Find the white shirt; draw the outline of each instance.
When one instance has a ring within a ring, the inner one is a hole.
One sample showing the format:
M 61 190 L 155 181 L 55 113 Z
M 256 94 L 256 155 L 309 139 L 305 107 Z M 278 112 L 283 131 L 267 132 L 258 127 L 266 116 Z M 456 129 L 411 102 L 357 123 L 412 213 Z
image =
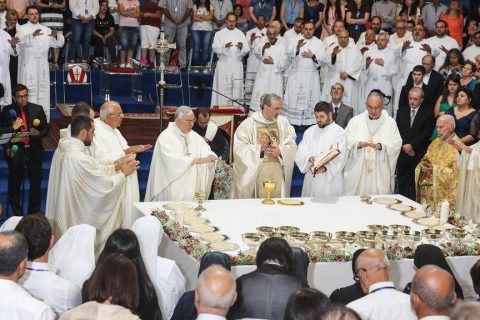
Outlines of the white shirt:
M 465 49 L 463 52 L 463 54 L 465 61 L 468 60 L 473 61 L 474 63 L 476 55 L 480 54 L 480 46 L 477 46 L 474 44 Z
M 53 320 L 55 316 L 51 308 L 42 302 L 34 298 L 18 284 L 10 280 L 0 279 L 0 290 L 1 294 L 0 305 L 0 319 L 45 320 Z
M 202 313 L 197 316 L 196 320 L 223 320 L 227 319 L 225 317 L 211 314 Z
M 362 319 L 374 320 L 393 319 L 409 320 L 408 319 L 416 320 L 417 318 L 411 306 L 410 300 L 410 296 L 395 289 L 393 282 L 388 281 L 373 284 L 369 288 L 369 294 L 364 297 L 350 303 L 346 306 L 358 312 Z
M 67 310 L 75 307 L 81 304 L 82 301 L 80 288 L 50 271 L 48 263 L 32 262 L 28 261 L 24 276 L 20 279 L 19 284 L 33 296 L 50 306 L 58 317 Z

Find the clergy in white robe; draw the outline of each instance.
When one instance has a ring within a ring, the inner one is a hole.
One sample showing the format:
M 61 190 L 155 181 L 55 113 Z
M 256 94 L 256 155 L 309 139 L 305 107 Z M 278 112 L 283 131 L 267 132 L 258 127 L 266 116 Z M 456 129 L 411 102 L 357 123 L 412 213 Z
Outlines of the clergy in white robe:
M 383 96 L 376 92 L 372 92 L 367 99 L 367 111 L 351 119 L 346 129 L 347 141 L 347 159 L 344 171 L 344 195 L 365 195 L 388 194 L 393 193 L 395 169 L 402 142 L 395 120 L 389 116 L 387 112 L 383 110 L 384 104 Z
M 339 45 L 329 50 L 326 56 L 326 65 L 328 69 L 324 85 L 321 99 L 322 101 L 331 102 L 330 90 L 333 84 L 340 83 L 344 86 L 345 91 L 344 92 L 343 102 L 348 105 L 357 110 L 357 105 L 360 89 L 360 76 L 363 68 L 362 59 L 362 55 L 356 46 L 349 44 L 349 35 L 347 30 L 341 30 L 338 35 Z
M 303 138 L 298 147 L 295 161 L 301 172 L 305 174 L 301 197 L 310 197 L 341 196 L 343 193 L 343 169 L 345 164 L 346 144 L 346 137 L 344 129 L 338 125 L 333 120 L 333 111 L 331 106 L 325 102 L 319 102 L 315 107 L 315 113 L 317 124 L 312 126 L 305 131 Z M 337 148 L 340 154 L 323 166 L 319 167 L 316 171 L 312 172 L 309 168 L 316 162 L 314 161 L 321 158 L 334 148 Z
M 427 43 L 433 48 L 437 49 L 438 54 L 435 58 L 436 61 L 435 66 L 435 70 L 438 71 L 443 65 L 445 61 L 446 57 L 446 53 L 451 49 L 455 48 L 460 49 L 457 41 L 451 37 L 447 34 L 448 28 L 447 23 L 442 20 L 438 20 L 435 25 L 435 33 L 436 35 L 427 39 Z
M 310 125 L 315 123 L 314 108 L 315 104 L 320 100 L 320 82 L 318 69 L 320 66 L 324 56 L 325 50 L 323 42 L 314 36 L 314 24 L 308 21 L 304 25 L 304 34 L 299 40 L 290 42 L 287 54 L 293 60 L 284 98 L 284 107 L 281 114 L 287 118 L 292 125 Z
M 395 24 L 395 33 L 390 36 L 388 46 L 391 49 L 396 53 L 398 52 L 397 48 L 401 48 L 406 40 L 412 41 L 412 36 L 411 32 L 407 30 L 406 22 L 403 20 L 398 20 Z M 392 83 L 394 91 L 396 89 L 400 76 L 398 72 L 392 79 Z M 400 60 L 396 58 L 395 62 L 397 65 L 398 70 L 400 66 Z
M 261 15 L 257 17 L 256 27 L 246 32 L 246 36 L 250 49 L 247 61 L 246 70 L 246 74 L 245 78 L 248 79 L 246 83 L 247 87 L 249 85 L 253 86 L 253 82 L 254 82 L 258 67 L 260 64 L 260 58 L 254 54 L 255 47 L 261 38 L 265 36 L 267 32 L 265 25 L 265 18 Z
M 150 149 L 152 145 L 141 145 L 129 146 L 127 142 L 119 130 L 124 116 L 120 105 L 114 101 L 107 101 L 100 107 L 100 118 L 95 119 L 95 133 L 90 150 L 90 154 L 99 161 L 114 161 L 128 154 L 135 154 Z M 126 178 L 122 199 L 124 202 L 123 206 L 124 214 L 122 227 L 129 228 L 133 224 L 134 218 L 134 211 L 133 202 L 140 202 L 139 186 L 137 174 L 138 173 L 134 172 Z
M 84 102 L 77 102 L 72 109 L 71 114 L 71 119 L 79 115 L 82 115 L 90 117 L 93 120 L 95 116 L 95 112 L 91 107 L 91 106 Z M 70 123 L 67 127 L 59 130 L 60 140 L 71 136 L 71 132 Z M 89 151 L 93 149 L 92 145 L 91 147 L 90 145 L 89 150 Z M 55 152 L 59 151 L 57 149 Z
M 145 201 L 191 201 L 195 200 L 195 192 L 205 192 L 208 198 L 213 180 L 215 162 L 218 158 L 201 136 L 192 130 L 195 120 L 192 109 L 186 106 L 180 106 L 175 113 L 175 122 L 171 122 L 167 128 L 159 135 L 156 142 L 152 158 L 145 197 Z
M 234 137 L 234 168 L 233 197 L 237 199 L 256 198 L 261 198 L 266 196 L 263 186 L 263 181 L 270 180 L 276 181 L 276 186 L 271 197 L 289 197 L 295 157 L 297 146 L 295 140 L 296 136 L 295 131 L 286 118 L 279 116 L 282 106 L 281 98 L 274 93 L 266 93 L 261 98 L 261 110 L 242 122 L 235 132 Z
M 231 100 L 220 95 L 214 92 L 217 91 L 230 98 L 235 99 L 243 99 L 243 82 L 244 76 L 242 58 L 250 51 L 250 47 L 246 38 L 242 31 L 234 27 L 237 19 L 234 13 L 227 14 L 226 23 L 227 27 L 215 33 L 212 48 L 214 52 L 218 57 L 217 65 L 215 69 L 213 84 L 213 89 L 211 101 L 211 105 L 227 105 L 231 104 Z
M 258 56 L 261 61 L 258 70 L 252 92 L 252 96 L 249 107 L 255 111 L 260 111 L 260 98 L 264 93 L 268 92 L 277 94 L 279 96 L 283 96 L 283 86 L 284 80 L 283 73 L 288 64 L 288 58 L 286 54 L 286 50 L 283 39 L 282 40 L 278 39 L 276 30 L 272 27 L 268 27 L 266 41 L 260 41 L 255 47 L 254 54 Z
M 0 106 L 4 106 L 8 105 L 12 103 L 10 76 L 9 66 L 10 60 L 10 55 L 16 54 L 16 38 L 12 39 L 10 35 L 4 30 L 0 30 L 0 84 L 3 85 L 4 91 L 4 96 L 0 98 Z
M 46 215 L 53 226 L 54 234 L 58 239 L 69 227 L 83 223 L 88 224 L 96 228 L 97 232 L 95 243 L 97 252 L 103 245 L 110 234 L 122 225 L 123 217 L 123 202 L 121 198 L 124 194 L 125 178 L 136 170 L 138 162 L 131 158 L 123 158 L 116 161 L 100 162 L 88 154 L 87 146 L 91 144 L 95 129 L 93 120 L 85 116 L 78 116 L 71 120 L 71 137 L 63 139 L 59 142 L 57 157 L 52 159 L 51 170 L 56 172 L 54 178 L 49 180 Z
M 474 33 L 474 43 L 468 47 L 463 51 L 464 60 L 467 61 L 465 60 L 475 61 L 475 59 L 480 53 L 480 30 L 479 30 Z
M 397 65 L 395 59 L 395 55 L 392 49 L 387 46 L 389 39 L 389 35 L 386 33 L 381 33 L 378 37 L 377 42 L 375 47 L 365 52 L 365 68 L 364 72 L 365 80 L 364 94 L 359 102 L 358 112 L 361 113 L 365 111 L 363 107 L 367 96 L 374 89 L 380 89 L 386 96 L 393 96 L 392 78 L 398 71 Z M 391 100 L 384 108 L 391 114 Z
M 16 37 L 20 39 L 17 45 L 17 52 L 19 57 L 18 66 L 18 82 L 26 86 L 29 91 L 29 101 L 38 104 L 42 106 L 46 115 L 48 122 L 50 118 L 50 75 L 48 59 L 48 52 L 51 47 L 56 48 L 61 48 L 64 44 L 64 38 L 62 34 L 52 30 L 49 28 L 39 24 L 39 13 L 37 7 L 29 7 L 27 14 L 29 21 L 25 24 L 17 27 L 17 33 Z

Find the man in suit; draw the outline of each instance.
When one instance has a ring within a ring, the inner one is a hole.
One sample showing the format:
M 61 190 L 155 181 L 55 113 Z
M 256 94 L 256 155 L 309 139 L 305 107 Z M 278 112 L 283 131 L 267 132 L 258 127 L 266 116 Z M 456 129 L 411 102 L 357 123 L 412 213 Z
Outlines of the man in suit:
M 430 91 L 428 85 L 424 83 L 425 69 L 422 65 L 418 65 L 413 68 L 411 74 L 412 82 L 407 84 L 403 86 L 400 94 L 398 110 L 403 107 L 408 107 L 409 103 L 408 102 L 408 95 L 411 88 L 419 88 L 423 90 L 424 96 L 425 105 L 430 107 L 429 99 L 432 98 L 428 95 Z M 433 106 L 432 109 L 433 111 Z
M 413 200 L 416 200 L 415 181 L 415 169 L 418 164 L 426 152 L 430 143 L 430 139 L 435 123 L 433 111 L 422 103 L 424 102 L 423 90 L 415 87 L 410 89 L 408 95 L 408 103 L 406 106 L 400 105 L 397 114 L 396 120 L 399 131 L 402 138 L 402 146 L 400 154 L 398 158 L 396 171 L 397 179 L 397 185 L 399 193 Z
M 21 84 L 17 84 L 12 91 L 14 103 L 3 108 L 0 117 L 0 126 L 3 127 L 11 126 L 18 118 L 22 118 L 23 124 L 16 132 L 29 132 L 29 135 L 23 141 L 16 143 L 7 143 L 3 145 L 5 157 L 8 167 L 8 202 L 12 207 L 14 215 L 23 215 L 21 187 L 24 177 L 24 170 L 26 166 L 30 184 L 29 200 L 27 213 L 40 213 L 41 197 L 42 163 L 44 155 L 44 151 L 41 140 L 48 134 L 48 127 L 45 113 L 42 106 L 28 102 L 28 88 Z
M 348 123 L 353 116 L 353 108 L 346 105 L 342 102 L 342 98 L 344 93 L 344 89 L 343 85 L 339 83 L 335 83 L 331 88 L 331 94 L 332 100 L 330 104 L 332 108 L 333 112 L 333 118 L 336 124 L 340 125 L 344 130 Z
M 344 287 L 336 289 L 332 292 L 329 298 L 332 302 L 336 303 L 347 304 L 351 302 L 361 298 L 365 296 L 365 294 L 359 282 L 359 279 L 356 272 L 356 262 L 359 256 L 362 252 L 367 250 L 362 248 L 355 251 L 352 256 L 352 268 L 354 284 Z
M 422 58 L 422 65 L 425 69 L 425 73 L 423 79 L 423 83 L 429 87 L 425 88 L 421 88 L 424 90 L 425 104 L 433 110 L 435 103 L 438 98 L 442 94 L 444 86 L 444 81 L 442 75 L 435 70 L 434 69 L 436 61 L 434 56 L 429 54 Z M 409 88 L 413 87 L 412 71 L 409 76 L 406 85 Z M 398 107 L 402 106 L 401 102 Z

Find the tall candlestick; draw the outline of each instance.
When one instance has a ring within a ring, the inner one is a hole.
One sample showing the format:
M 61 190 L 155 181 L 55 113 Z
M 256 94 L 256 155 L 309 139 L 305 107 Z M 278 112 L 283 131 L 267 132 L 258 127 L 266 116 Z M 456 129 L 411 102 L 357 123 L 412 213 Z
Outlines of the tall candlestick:
M 448 220 L 449 214 L 449 202 L 446 200 L 442 202 L 440 212 L 440 220 L 441 224 L 445 224 Z

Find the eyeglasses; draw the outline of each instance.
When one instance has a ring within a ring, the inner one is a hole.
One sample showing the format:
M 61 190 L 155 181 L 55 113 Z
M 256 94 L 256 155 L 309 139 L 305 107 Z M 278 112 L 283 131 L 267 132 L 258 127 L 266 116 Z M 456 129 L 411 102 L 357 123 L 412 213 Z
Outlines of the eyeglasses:
M 113 113 L 107 115 L 109 116 L 119 116 L 123 115 L 123 112 L 119 112 L 121 113 Z

